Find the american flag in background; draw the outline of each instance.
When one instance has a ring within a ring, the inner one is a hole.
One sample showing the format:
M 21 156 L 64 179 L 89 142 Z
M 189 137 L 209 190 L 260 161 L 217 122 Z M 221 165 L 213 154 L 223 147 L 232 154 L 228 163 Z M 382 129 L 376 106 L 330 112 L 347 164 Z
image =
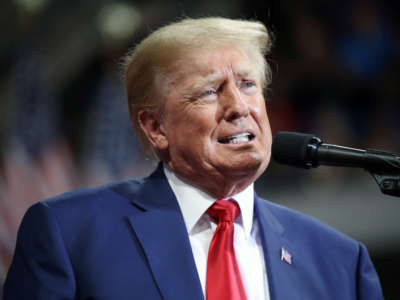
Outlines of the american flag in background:
M 73 167 L 71 154 L 66 142 L 59 133 L 61 119 L 60 112 L 60 105 L 52 91 L 46 71 L 47 69 L 40 50 L 27 43 L 19 49 L 24 49 L 17 55 L 13 75 L 12 91 L 14 99 L 10 108 L 10 116 L 7 133 L 6 142 L 2 147 L 3 161 L 0 180 L 0 286 L 8 269 L 15 244 L 17 230 L 23 215 L 29 206 L 42 199 L 71 189 L 72 185 L 72 176 Z
M 130 120 L 127 102 L 121 81 L 113 74 L 105 73 L 101 80 L 95 93 L 93 109 L 89 112 L 86 137 L 84 139 L 83 162 L 87 175 L 88 185 L 98 185 L 109 181 L 126 177 L 140 177 L 148 174 L 153 168 L 150 162 L 146 160 L 143 152 L 133 130 Z
M 40 50 L 27 46 L 22 48 L 23 49 L 17 59 L 14 71 L 13 82 L 13 92 L 15 99 L 11 111 L 10 138 L 12 143 L 17 144 L 33 159 L 38 158 L 46 147 L 54 141 L 60 127 L 60 105 L 50 87 L 46 70 L 46 65 L 42 58 L 42 54 Z
M 17 230 L 24 213 L 33 203 L 84 185 L 98 185 L 120 178 L 145 176 L 151 172 L 154 166 L 150 161 L 146 160 L 132 127 L 122 84 L 114 74 L 105 73 L 96 86 L 94 99 L 82 99 L 82 101 L 94 101 L 87 118 L 87 124 L 83 126 L 82 150 L 79 161 L 72 151 L 61 129 L 63 118 L 62 104 L 52 90 L 51 82 L 47 73 L 47 68 L 40 51 L 33 47 L 25 46 L 17 59 L 14 70 L 13 92 L 14 96 L 8 130 L 7 143 L 1 147 L 3 167 L 0 171 L 0 289 L 11 261 L 11 257 L 15 246 Z

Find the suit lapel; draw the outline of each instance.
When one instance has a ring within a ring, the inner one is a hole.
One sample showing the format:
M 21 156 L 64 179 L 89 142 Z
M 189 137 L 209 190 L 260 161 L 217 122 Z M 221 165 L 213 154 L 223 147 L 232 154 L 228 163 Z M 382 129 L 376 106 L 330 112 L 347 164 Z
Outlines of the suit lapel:
M 296 287 L 299 281 L 298 280 L 296 270 L 296 253 L 285 236 L 285 232 L 283 227 L 276 217 L 272 213 L 268 202 L 260 198 L 256 194 L 255 199 L 255 209 L 259 226 L 264 252 L 270 295 L 271 300 L 283 300 L 292 299 L 290 300 L 300 299 L 300 296 Z M 292 261 L 290 265 L 287 261 L 281 259 L 282 247 L 292 255 Z
M 164 299 L 168 300 L 187 299 L 204 300 L 201 284 L 197 272 L 188 236 L 182 215 L 175 197 L 166 179 L 160 164 L 156 171 L 148 178 L 144 180 L 137 192 L 131 195 L 132 202 L 139 208 L 134 215 L 129 216 L 130 223 L 144 251 L 156 282 Z
M 155 280 L 164 299 L 169 300 L 183 299 L 204 300 L 201 284 L 197 272 L 188 236 L 182 215 L 175 197 L 167 181 L 160 165 L 153 174 L 132 191 L 128 189 L 120 192 L 130 198 L 132 202 L 138 209 L 129 218 L 130 223 L 144 251 Z M 285 236 L 284 228 L 272 212 L 269 203 L 255 195 L 255 210 L 259 225 L 261 238 L 263 246 L 271 300 L 301 299 L 296 286 L 300 283 L 296 269 L 296 253 Z M 281 253 L 283 247 L 293 256 L 292 265 L 281 260 Z

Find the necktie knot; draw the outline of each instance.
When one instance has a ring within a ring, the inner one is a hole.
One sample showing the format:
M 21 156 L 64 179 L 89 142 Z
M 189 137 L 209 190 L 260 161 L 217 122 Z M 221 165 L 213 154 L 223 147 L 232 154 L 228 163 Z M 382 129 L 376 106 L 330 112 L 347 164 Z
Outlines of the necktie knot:
M 214 203 L 206 212 L 210 217 L 219 223 L 223 221 L 229 222 L 233 222 L 239 215 L 240 213 L 240 209 L 237 203 L 233 201 L 223 200 L 218 200 L 214 202 Z
M 207 210 L 207 214 L 218 223 L 216 230 L 210 244 L 207 263 L 206 294 L 206 300 L 246 300 L 247 298 L 241 278 L 240 271 L 236 260 L 233 240 L 234 234 L 234 226 L 233 221 L 237 218 L 240 213 L 240 208 L 236 202 L 227 200 L 218 200 Z

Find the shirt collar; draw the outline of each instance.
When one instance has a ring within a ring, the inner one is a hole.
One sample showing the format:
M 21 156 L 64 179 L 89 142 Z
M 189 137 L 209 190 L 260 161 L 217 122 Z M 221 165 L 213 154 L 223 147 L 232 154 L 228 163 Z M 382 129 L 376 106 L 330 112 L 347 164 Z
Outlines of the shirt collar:
M 214 198 L 201 190 L 178 178 L 170 168 L 164 164 L 164 172 L 171 187 L 175 195 L 181 210 L 187 230 L 189 234 L 206 211 L 217 199 Z M 238 218 L 238 223 L 243 226 L 247 238 L 250 237 L 253 221 L 254 195 L 254 188 L 252 183 L 244 190 L 239 193 L 232 196 L 227 199 L 234 199 L 238 204 L 241 210 L 241 218 Z

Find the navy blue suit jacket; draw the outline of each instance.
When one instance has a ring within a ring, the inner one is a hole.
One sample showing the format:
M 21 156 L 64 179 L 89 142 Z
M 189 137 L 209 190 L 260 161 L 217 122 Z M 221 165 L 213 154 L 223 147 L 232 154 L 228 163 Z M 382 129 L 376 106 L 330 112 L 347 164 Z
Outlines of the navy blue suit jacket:
M 65 194 L 36 204 L 27 211 L 20 228 L 14 258 L 4 286 L 4 300 L 59 300 L 76 299 L 121 300 L 204 300 L 203 295 L 183 218 L 177 202 L 160 166 L 150 177 L 140 180 L 128 180 L 93 189 L 86 189 Z M 255 212 L 260 226 L 271 300 L 322 299 L 347 300 L 374 300 L 383 299 L 378 278 L 364 246 L 309 217 L 272 203 L 255 196 Z M 281 260 L 281 247 L 292 253 L 292 265 Z

